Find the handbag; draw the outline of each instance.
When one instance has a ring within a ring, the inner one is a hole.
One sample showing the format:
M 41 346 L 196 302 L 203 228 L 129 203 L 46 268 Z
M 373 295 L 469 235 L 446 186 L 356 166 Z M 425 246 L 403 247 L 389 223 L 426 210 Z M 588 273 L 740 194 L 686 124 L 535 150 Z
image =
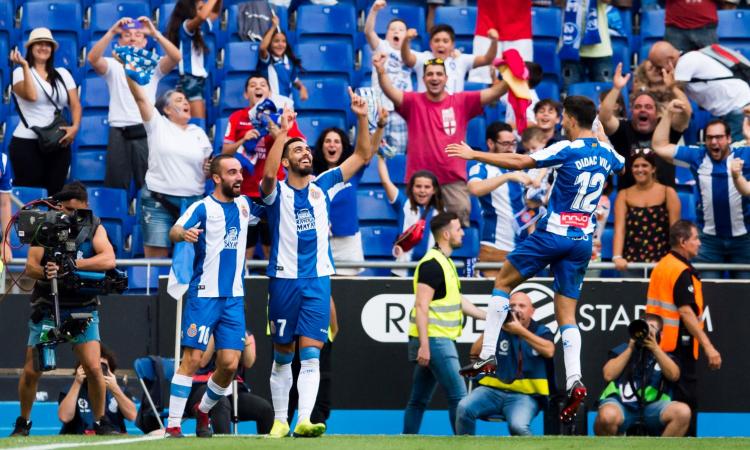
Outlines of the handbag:
M 34 132 L 38 137 L 38 143 L 40 151 L 45 154 L 53 153 L 63 147 L 59 142 L 66 134 L 60 127 L 66 127 L 70 125 L 65 118 L 57 104 L 47 92 L 32 71 L 32 74 L 42 90 L 50 101 L 55 107 L 55 113 L 52 122 L 45 126 L 29 126 L 22 112 L 15 94 L 14 99 L 21 120 L 26 127 Z
M 393 246 L 398 246 L 405 252 L 407 252 L 414 248 L 423 238 L 426 225 L 426 218 L 431 208 L 425 208 L 419 220 L 402 232 L 396 239 Z

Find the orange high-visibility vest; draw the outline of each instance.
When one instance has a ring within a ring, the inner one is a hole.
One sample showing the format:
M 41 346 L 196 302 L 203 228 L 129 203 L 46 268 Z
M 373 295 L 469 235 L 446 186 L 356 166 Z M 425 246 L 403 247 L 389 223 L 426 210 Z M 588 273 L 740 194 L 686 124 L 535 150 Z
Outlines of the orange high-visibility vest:
M 663 321 L 660 346 L 665 352 L 671 352 L 676 349 L 678 340 L 680 317 L 678 309 L 674 302 L 674 287 L 681 274 L 686 270 L 691 270 L 690 266 L 670 252 L 656 264 L 651 276 L 647 296 L 646 313 L 660 316 Z M 697 314 L 700 328 L 704 326 L 702 317 L 703 307 L 702 285 L 700 280 L 691 272 L 692 285 L 694 290 L 695 302 L 698 308 Z M 694 347 L 693 352 L 696 360 L 700 350 L 698 340 L 694 338 Z

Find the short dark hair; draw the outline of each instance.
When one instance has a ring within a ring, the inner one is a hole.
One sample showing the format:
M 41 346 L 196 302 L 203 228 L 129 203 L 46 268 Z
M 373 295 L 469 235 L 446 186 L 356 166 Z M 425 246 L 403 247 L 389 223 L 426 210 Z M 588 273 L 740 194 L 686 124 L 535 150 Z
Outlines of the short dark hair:
M 531 61 L 526 61 L 525 64 L 529 72 L 529 78 L 528 80 L 529 88 L 533 89 L 540 84 L 543 79 L 543 69 L 541 65 L 535 62 Z
M 75 180 L 64 185 L 60 191 L 53 195 L 53 198 L 58 201 L 78 200 L 85 203 L 88 203 L 88 193 L 85 185 L 81 181 Z
M 438 33 L 442 32 L 446 32 L 450 37 L 451 41 L 455 42 L 455 32 L 452 26 L 445 24 L 437 24 L 432 27 L 429 34 L 429 39 L 431 40 Z
M 305 142 L 304 138 L 298 137 L 293 137 L 286 141 L 284 144 L 282 152 L 282 159 L 287 158 L 288 156 L 289 147 L 293 144 L 297 142 Z
M 495 121 L 487 126 L 485 136 L 486 140 L 492 140 L 494 141 L 499 133 L 505 131 L 509 132 L 513 132 L 512 127 L 508 124 L 504 122 L 500 121 Z
M 715 118 L 715 119 L 710 120 L 706 125 L 703 130 L 705 136 L 707 135 L 707 131 L 708 127 L 713 126 L 711 125 L 722 124 L 724 127 L 726 136 L 731 136 L 731 128 L 729 124 L 724 120 L 719 118 Z
M 235 159 L 234 155 L 225 154 L 221 154 L 212 158 L 210 165 L 210 175 L 221 175 L 221 161 L 229 159 Z
M 336 166 L 340 165 L 340 164 L 353 154 L 353 149 L 346 131 L 343 130 L 337 127 L 328 127 L 319 136 L 315 144 L 313 151 L 313 174 L 318 175 L 328 170 L 328 163 L 325 158 L 323 148 L 325 140 L 330 133 L 334 133 L 339 136 L 342 146 L 342 151 L 338 161 L 336 162 Z
M 247 90 L 247 88 L 251 79 L 257 78 L 261 78 L 265 80 L 270 89 L 271 85 L 266 76 L 259 72 L 252 72 L 247 78 L 245 84 L 245 90 Z
M 523 131 L 521 135 L 521 140 L 522 144 L 528 143 L 532 140 L 536 139 L 543 140 L 545 135 L 544 131 L 540 128 L 536 126 L 530 126 Z
M 546 107 L 552 107 L 556 111 L 558 116 L 561 116 L 562 110 L 562 104 L 555 100 L 548 98 L 547 99 L 543 99 L 536 103 L 533 109 L 534 113 L 538 113 L 541 108 Z
M 679 247 L 680 244 L 690 238 L 692 234 L 692 230 L 695 229 L 697 230 L 697 226 L 693 223 L 687 220 L 681 219 L 676 222 L 670 227 L 669 232 L 669 243 L 672 248 Z
M 433 235 L 437 240 L 439 234 L 445 227 L 449 225 L 451 221 L 459 219 L 458 215 L 453 212 L 440 212 L 433 217 L 430 222 L 430 230 Z
M 397 18 L 393 18 L 387 23 L 386 27 L 386 31 L 390 26 L 390 25 L 394 23 L 395 22 L 402 22 L 407 28 L 408 30 L 408 25 L 404 19 L 396 17 Z
M 597 114 L 597 109 L 595 103 L 590 99 L 584 96 L 579 96 L 575 95 L 566 97 L 563 103 L 564 113 L 573 118 L 577 121 L 579 127 L 585 129 L 591 129 Z

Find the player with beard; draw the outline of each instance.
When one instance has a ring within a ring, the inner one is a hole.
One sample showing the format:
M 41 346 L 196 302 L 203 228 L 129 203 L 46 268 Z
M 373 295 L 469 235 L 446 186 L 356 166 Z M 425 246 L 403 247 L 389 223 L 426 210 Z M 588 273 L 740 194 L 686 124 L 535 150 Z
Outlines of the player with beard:
M 197 420 L 196 433 L 198 437 L 208 437 L 212 435 L 208 413 L 218 400 L 230 393 L 230 384 L 238 366 L 240 355 L 245 346 L 244 286 L 245 260 L 244 250 L 248 227 L 257 224 L 265 209 L 241 194 L 242 170 L 238 159 L 228 155 L 219 155 L 211 161 L 210 174 L 216 186 L 212 194 L 192 204 L 170 230 L 169 237 L 175 243 L 183 241 L 193 243 L 195 248 L 194 270 L 186 296 L 182 320 L 182 340 L 183 354 L 179 368 L 172 379 L 167 437 L 183 437 L 180 424 L 192 385 L 192 378 L 201 365 L 201 359 L 211 335 L 215 338 L 216 358 L 216 370 L 208 381 L 206 392 L 193 412 Z
M 315 437 L 325 432 L 325 424 L 311 422 L 310 418 L 317 396 L 320 378 L 319 362 L 320 350 L 327 338 L 330 316 L 330 277 L 335 271 L 328 240 L 330 204 L 333 197 L 370 159 L 373 148 L 368 130 L 368 103 L 349 89 L 352 112 L 357 116 L 358 134 L 354 153 L 336 167 L 324 172 L 313 179 L 313 155 L 306 141 L 297 137 L 289 138 L 290 121 L 286 110 L 279 126 L 271 125 L 270 130 L 276 139 L 267 157 L 262 181 L 260 185 L 263 201 L 267 206 L 268 221 L 272 235 L 271 255 L 268 266 L 269 290 L 268 319 L 274 347 L 274 359 L 270 379 L 271 393 L 276 417 L 270 435 L 279 438 L 289 435 L 287 412 L 292 381 L 292 362 L 295 350 L 295 339 L 299 338 L 301 367 L 297 383 L 299 397 L 298 408 L 298 421 L 293 433 L 298 436 Z M 276 175 L 281 164 L 289 172 L 286 180 L 278 181 Z

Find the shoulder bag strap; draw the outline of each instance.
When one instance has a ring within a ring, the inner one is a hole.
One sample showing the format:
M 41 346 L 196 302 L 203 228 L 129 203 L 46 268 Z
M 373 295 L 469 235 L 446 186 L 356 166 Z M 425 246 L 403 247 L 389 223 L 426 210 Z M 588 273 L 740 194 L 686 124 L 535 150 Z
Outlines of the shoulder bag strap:
M 53 99 L 49 93 L 48 94 L 38 77 L 30 70 L 30 71 L 32 75 L 35 79 L 39 86 L 46 96 L 55 107 L 55 110 L 56 114 L 60 113 L 61 109 Z M 54 85 L 53 88 L 53 93 L 54 91 Z

